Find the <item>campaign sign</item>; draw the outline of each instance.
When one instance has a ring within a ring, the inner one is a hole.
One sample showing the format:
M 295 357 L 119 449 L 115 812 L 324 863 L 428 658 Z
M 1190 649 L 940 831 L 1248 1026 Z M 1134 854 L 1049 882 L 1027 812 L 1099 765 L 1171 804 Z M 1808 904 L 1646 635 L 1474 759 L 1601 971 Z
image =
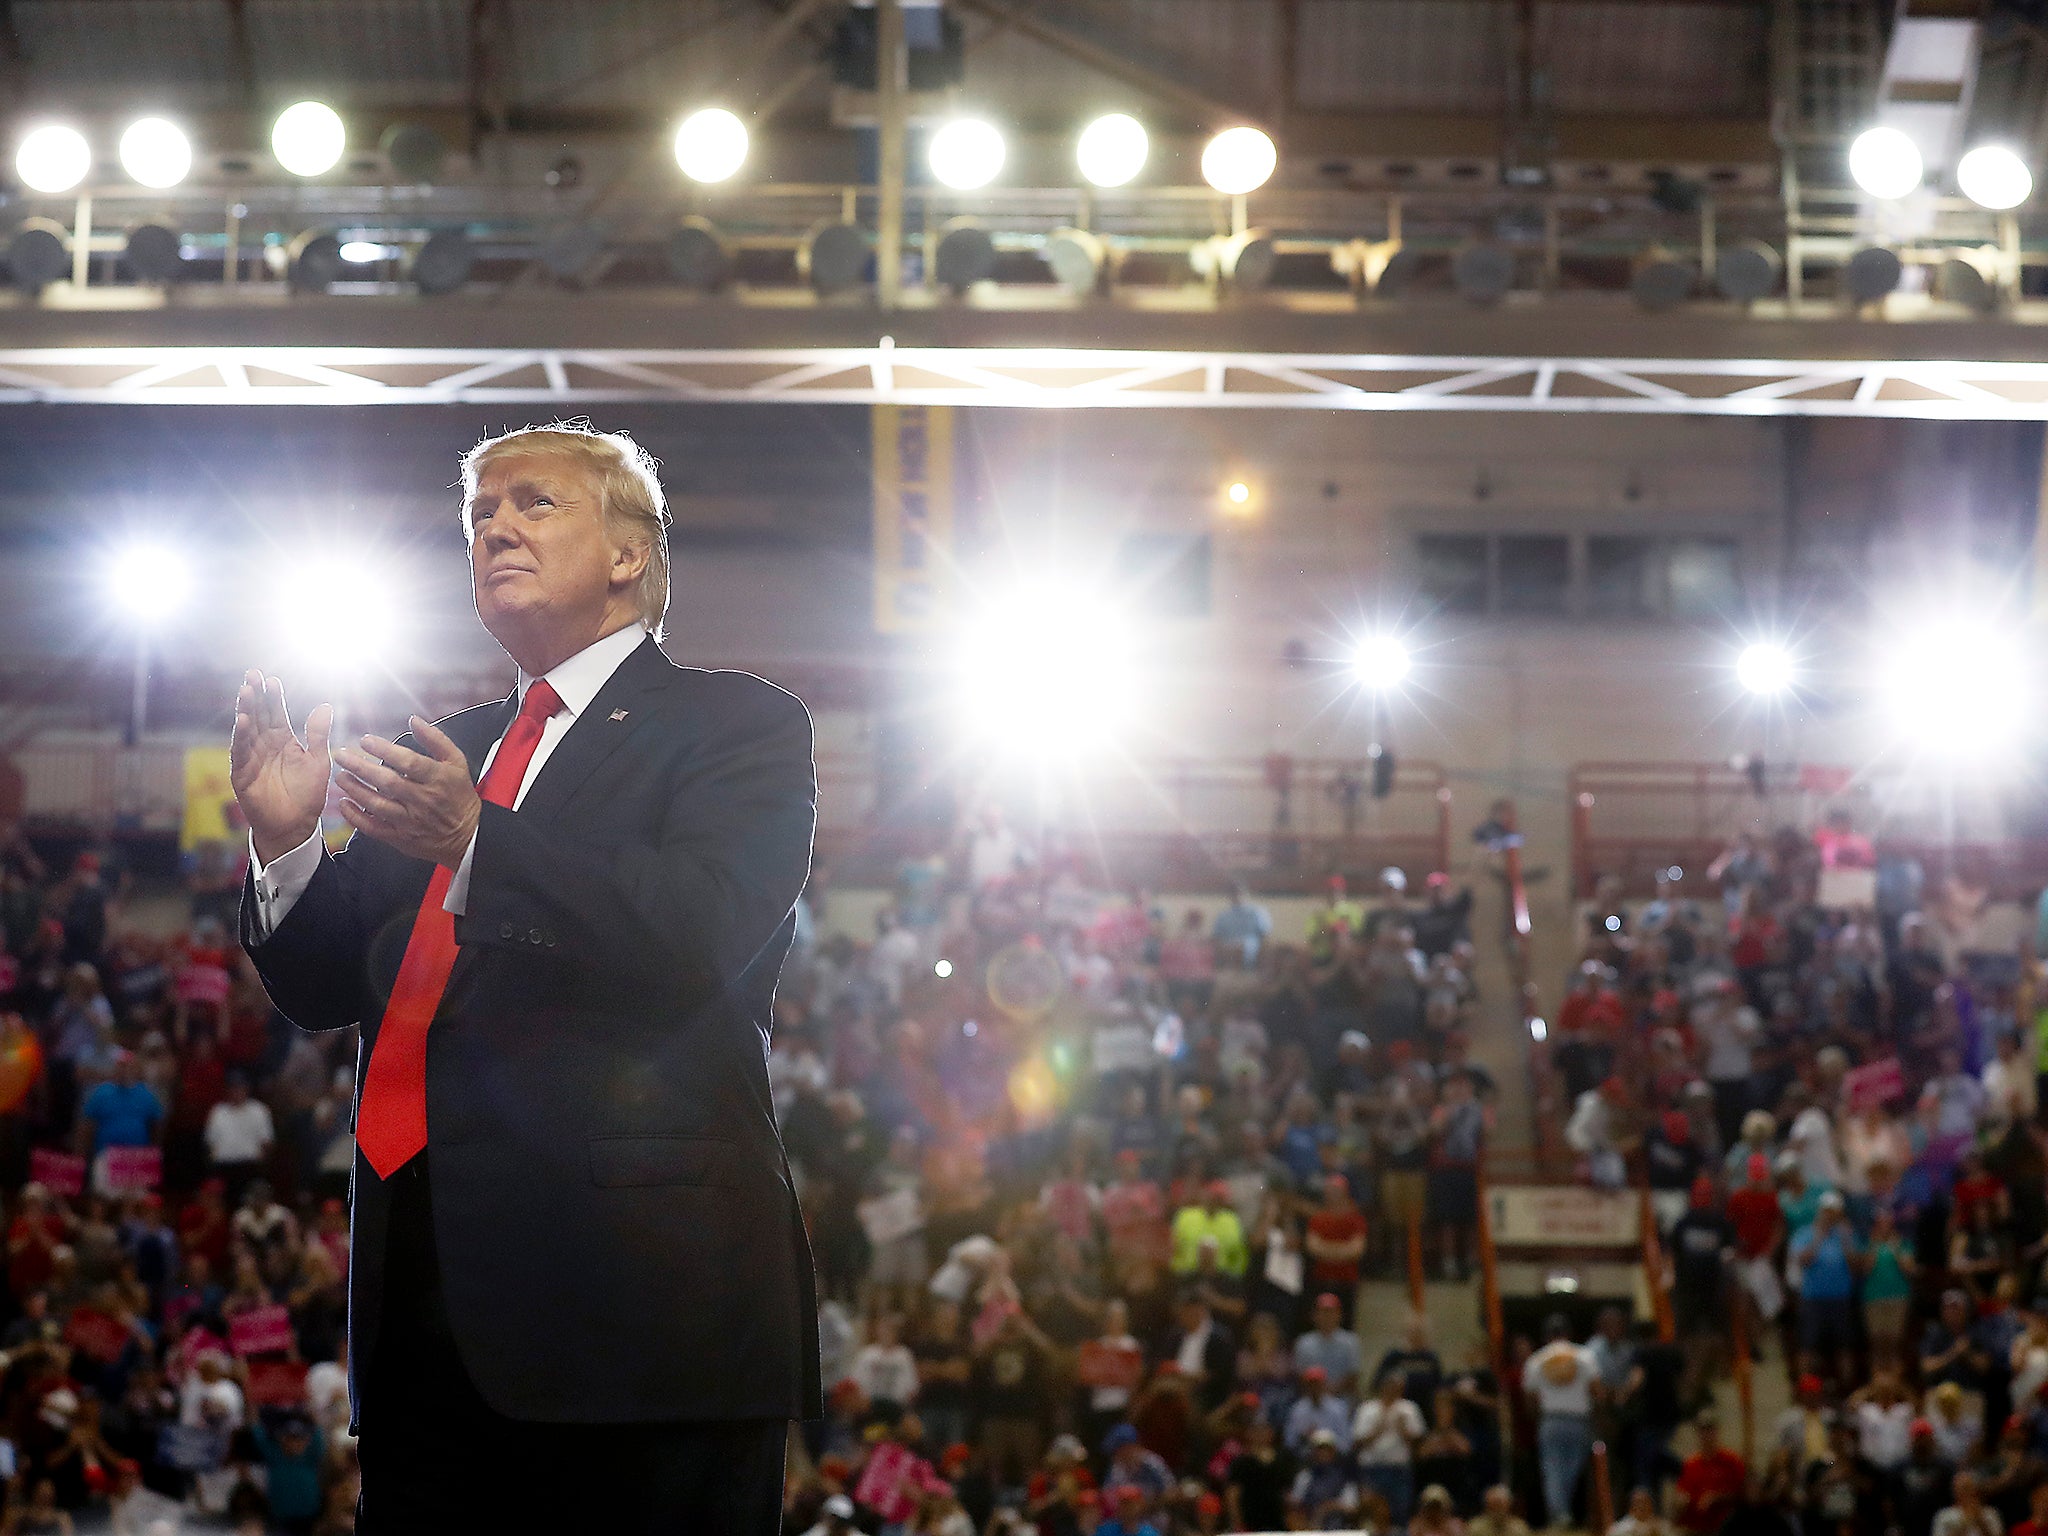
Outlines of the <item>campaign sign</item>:
M 247 1367 L 246 1396 L 251 1405 L 289 1407 L 305 1404 L 308 1367 L 303 1362 L 281 1359 L 259 1359 L 249 1361 Z
M 1088 1340 L 1079 1345 L 1077 1368 L 1080 1384 L 1090 1388 L 1111 1388 L 1135 1391 L 1142 1379 L 1144 1366 L 1142 1351 L 1134 1347 L 1114 1345 L 1102 1340 Z
M 1905 1085 L 1901 1065 L 1897 1057 L 1886 1057 L 1851 1070 L 1843 1076 L 1844 1099 L 1852 1111 L 1881 1106 L 1903 1097 Z
M 289 1313 L 285 1307 L 273 1304 L 241 1311 L 228 1320 L 230 1349 L 239 1356 L 290 1351 L 294 1341 Z
M 162 1152 L 160 1148 L 152 1147 L 110 1147 L 103 1152 L 103 1180 L 108 1193 L 118 1195 L 140 1194 L 158 1189 L 162 1182 Z
M 37 1147 L 31 1154 L 31 1178 L 47 1187 L 54 1195 L 75 1197 L 83 1192 L 87 1162 L 83 1156 Z
M 83 1353 L 100 1362 L 113 1362 L 121 1357 L 131 1337 L 129 1328 L 118 1318 L 93 1308 L 82 1306 L 75 1309 L 67 1323 L 64 1334 L 65 1340 Z

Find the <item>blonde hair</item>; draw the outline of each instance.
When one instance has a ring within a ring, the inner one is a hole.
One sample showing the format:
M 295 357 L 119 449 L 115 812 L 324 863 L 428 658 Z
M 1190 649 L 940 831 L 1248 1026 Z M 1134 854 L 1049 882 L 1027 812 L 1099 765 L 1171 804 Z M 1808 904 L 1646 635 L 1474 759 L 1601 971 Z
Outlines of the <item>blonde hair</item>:
M 649 558 L 639 580 L 636 594 L 640 620 L 659 640 L 669 598 L 670 578 L 666 533 L 670 520 L 658 474 L 658 462 L 626 432 L 600 432 L 584 417 L 523 428 L 481 441 L 463 456 L 461 518 L 466 534 L 471 534 L 469 508 L 483 470 L 493 458 L 510 451 L 543 451 L 565 457 L 596 474 L 600 489 L 600 513 L 607 527 L 648 548 Z

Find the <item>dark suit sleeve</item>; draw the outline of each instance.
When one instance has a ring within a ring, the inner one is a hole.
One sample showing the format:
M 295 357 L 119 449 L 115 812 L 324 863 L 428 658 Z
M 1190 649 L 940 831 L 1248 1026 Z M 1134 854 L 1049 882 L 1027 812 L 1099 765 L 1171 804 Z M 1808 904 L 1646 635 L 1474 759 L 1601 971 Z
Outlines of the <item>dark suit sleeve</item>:
M 275 1006 L 299 1028 L 316 1031 L 346 1028 L 362 1020 L 366 1012 L 365 968 L 368 934 L 362 916 L 363 853 L 354 839 L 341 856 L 323 850 L 319 866 L 295 903 L 267 939 L 258 940 L 254 894 L 250 877 L 245 876 L 240 917 L 240 936 Z
M 753 679 L 727 703 L 685 769 L 653 842 L 596 850 L 551 826 L 486 802 L 476 836 L 466 914 L 457 922 L 460 943 L 530 949 L 537 941 L 573 964 L 639 980 L 695 1003 L 724 993 L 747 971 L 788 919 L 808 875 L 815 805 L 811 723 L 800 701 L 778 689 Z

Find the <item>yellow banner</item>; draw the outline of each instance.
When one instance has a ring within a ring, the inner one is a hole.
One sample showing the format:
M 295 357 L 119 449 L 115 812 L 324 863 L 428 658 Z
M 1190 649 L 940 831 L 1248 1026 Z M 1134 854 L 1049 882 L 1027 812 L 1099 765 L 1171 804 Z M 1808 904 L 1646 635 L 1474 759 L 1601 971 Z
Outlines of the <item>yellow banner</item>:
M 185 754 L 184 777 L 184 805 L 180 841 L 181 850 L 188 852 L 203 843 L 211 841 L 228 842 L 233 836 L 225 814 L 234 799 L 230 781 L 229 748 L 222 747 L 188 747 Z
M 942 621 L 951 584 L 953 501 L 952 407 L 879 404 L 872 407 L 875 604 L 875 625 L 879 632 L 896 633 L 930 628 Z

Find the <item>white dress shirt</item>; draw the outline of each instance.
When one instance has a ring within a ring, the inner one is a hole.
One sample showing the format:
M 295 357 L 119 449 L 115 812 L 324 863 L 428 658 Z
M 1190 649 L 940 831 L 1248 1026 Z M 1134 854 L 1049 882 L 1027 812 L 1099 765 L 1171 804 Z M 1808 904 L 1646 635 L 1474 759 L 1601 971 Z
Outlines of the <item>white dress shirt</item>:
M 548 719 L 511 805 L 516 810 L 555 748 L 620 665 L 648 635 L 643 625 L 628 624 L 559 664 L 545 676 L 564 706 Z M 318 869 L 323 844 L 318 829 L 303 843 L 265 866 L 257 855 L 251 834 L 251 867 L 258 937 L 266 937 L 283 921 Z M 474 836 L 455 871 L 443 906 L 455 916 L 464 914 L 475 844 Z M 517 698 L 521 704 L 533 679 L 522 670 L 518 674 Z M 479 783 L 495 756 L 499 743 L 492 743 L 477 773 Z

